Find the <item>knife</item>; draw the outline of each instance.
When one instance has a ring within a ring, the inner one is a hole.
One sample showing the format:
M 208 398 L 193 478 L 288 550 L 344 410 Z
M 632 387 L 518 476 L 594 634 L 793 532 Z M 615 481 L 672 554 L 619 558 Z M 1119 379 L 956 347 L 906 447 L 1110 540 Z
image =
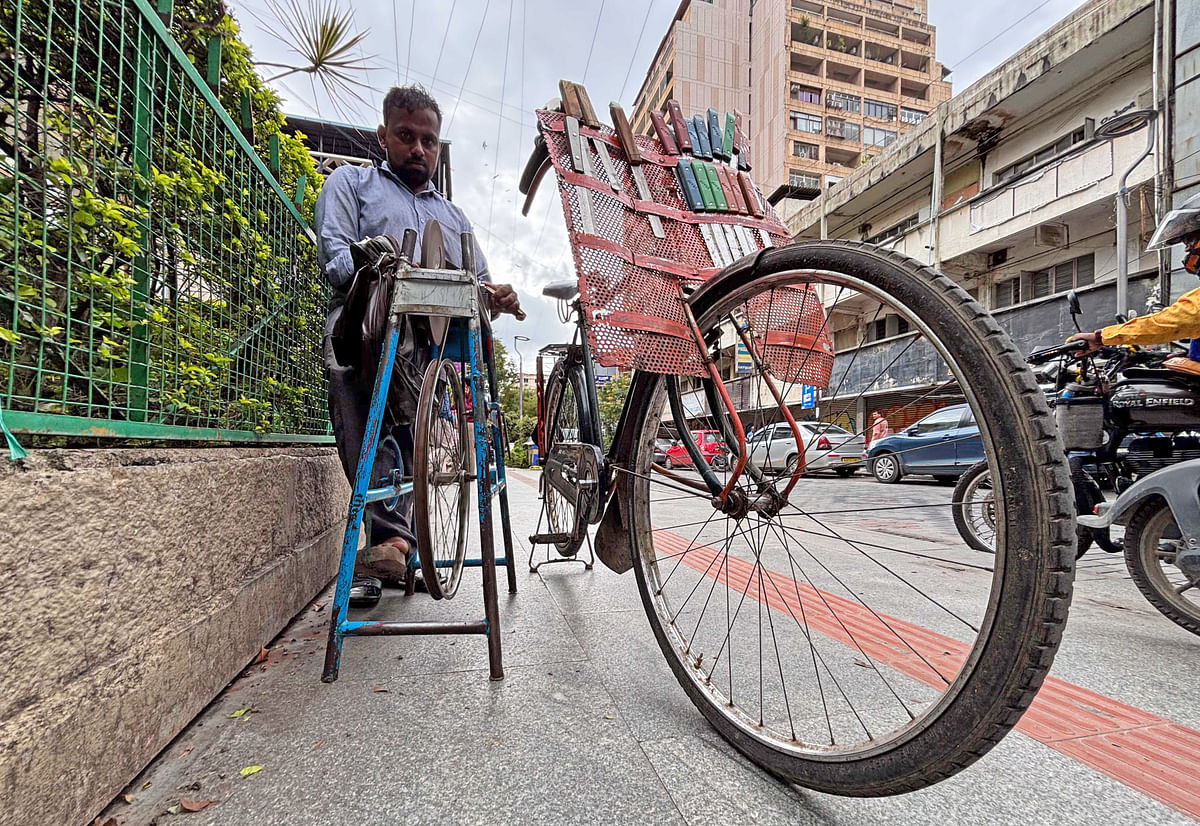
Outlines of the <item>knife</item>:
M 696 176 L 692 168 L 691 161 L 681 157 L 676 163 L 676 170 L 680 183 L 680 190 L 689 209 L 694 212 L 703 211 L 705 207 Z
M 567 116 L 564 121 L 568 140 L 568 145 L 572 169 L 581 174 L 591 177 L 591 169 L 586 146 L 580 139 L 579 122 L 574 116 Z M 589 191 L 587 187 L 580 185 L 576 185 L 576 190 L 580 211 L 581 222 L 585 233 L 592 235 L 596 235 L 596 228 Z
M 705 210 L 710 211 L 716 211 L 717 205 L 711 182 L 705 170 L 705 165 L 702 161 L 696 160 L 689 162 L 695 175 Z
M 695 157 L 707 160 L 712 159 L 712 148 L 709 139 L 709 131 L 703 115 L 695 115 L 692 120 L 694 130 L 696 137 L 693 141 L 693 153 Z
M 714 167 L 712 163 L 703 163 L 704 173 L 708 178 L 713 195 L 716 210 L 722 212 L 728 211 L 729 208 Z
M 716 166 L 716 171 L 731 211 L 746 215 L 747 211 L 744 200 L 741 195 L 740 187 L 732 178 L 728 169 L 723 165 Z
M 734 136 L 736 129 L 736 121 L 733 113 L 727 112 L 725 118 L 724 132 L 722 138 L 722 145 L 723 159 L 730 163 L 735 151 L 734 147 L 735 145 Z
M 733 249 L 730 247 L 728 238 L 718 225 L 708 224 L 709 227 L 716 239 L 717 245 L 721 250 L 726 266 L 736 260 L 739 256 L 734 255 Z
M 644 201 L 651 201 L 652 197 L 642 167 L 643 159 L 625 114 L 620 104 L 612 101 L 609 108 L 618 139 L 626 156 L 639 198 Z M 647 219 L 655 237 L 661 239 L 666 237 L 661 219 L 658 215 L 648 214 Z
M 709 136 L 709 141 L 712 153 L 714 157 L 720 160 L 728 160 L 723 151 L 723 139 L 719 120 L 719 116 L 715 108 L 710 107 L 706 111 Z
M 689 154 L 693 153 L 693 144 L 691 138 L 690 120 L 684 119 L 678 102 L 672 99 L 668 103 L 668 110 L 671 118 L 671 122 L 675 135 L 677 146 L 680 152 Z
M 659 140 L 663 147 L 665 153 L 669 155 L 679 155 L 679 150 L 673 136 L 661 113 L 656 110 L 649 113 L 650 117 Z
M 743 171 L 738 171 L 737 174 L 739 185 L 746 200 L 748 210 L 753 217 L 760 218 L 764 217 L 764 212 L 750 177 Z
M 714 266 L 721 267 L 725 266 L 727 262 L 723 258 L 712 231 L 712 228 L 708 224 L 702 223 L 698 225 L 703 240 L 711 260 Z

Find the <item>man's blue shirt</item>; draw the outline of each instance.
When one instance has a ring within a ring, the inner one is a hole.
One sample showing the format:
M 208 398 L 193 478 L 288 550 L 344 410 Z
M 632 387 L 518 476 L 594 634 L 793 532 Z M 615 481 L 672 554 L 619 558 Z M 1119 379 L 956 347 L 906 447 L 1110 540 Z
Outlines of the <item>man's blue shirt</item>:
M 421 238 L 427 220 L 436 220 L 443 230 L 447 267 L 458 268 L 462 265 L 460 233 L 472 231 L 470 223 L 460 209 L 441 195 L 431 182 L 424 191 L 415 194 L 389 169 L 386 161 L 380 165 L 367 167 L 344 165 L 334 170 L 324 183 L 315 207 L 315 219 L 319 262 L 334 291 L 330 309 L 335 309 L 343 304 L 354 273 L 350 245 L 362 239 L 379 235 L 391 235 L 400 240 L 407 228 L 415 229 L 418 234 L 417 250 L 421 249 Z M 481 280 L 490 280 L 486 260 L 476 238 L 476 266 Z

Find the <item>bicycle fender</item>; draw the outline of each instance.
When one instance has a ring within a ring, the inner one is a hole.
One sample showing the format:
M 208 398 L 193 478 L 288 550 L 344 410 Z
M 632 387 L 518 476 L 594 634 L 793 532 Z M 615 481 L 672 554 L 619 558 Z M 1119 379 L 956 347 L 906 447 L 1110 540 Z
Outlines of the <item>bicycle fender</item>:
M 1166 501 L 1185 540 L 1192 546 L 1200 543 L 1200 459 L 1183 462 L 1163 468 L 1140 479 L 1127 489 L 1103 515 L 1081 515 L 1077 517 L 1078 524 L 1091 528 L 1104 528 L 1114 524 L 1125 524 L 1139 505 L 1151 496 L 1158 496 Z

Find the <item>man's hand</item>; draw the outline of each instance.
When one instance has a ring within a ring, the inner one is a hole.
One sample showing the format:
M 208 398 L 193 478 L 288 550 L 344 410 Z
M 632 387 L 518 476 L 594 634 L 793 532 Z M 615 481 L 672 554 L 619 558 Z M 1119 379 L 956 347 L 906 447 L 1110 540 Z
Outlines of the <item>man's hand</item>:
M 525 315 L 521 309 L 519 299 L 511 285 L 505 284 L 489 285 L 488 290 L 491 296 L 492 311 L 497 314 L 506 313 L 516 316 L 520 321 Z
M 1088 353 L 1094 352 L 1102 346 L 1101 335 L 1101 331 L 1097 331 L 1084 333 L 1082 332 L 1071 335 L 1067 340 L 1068 343 L 1075 341 L 1081 341 L 1086 343 L 1087 347 L 1083 352 Z

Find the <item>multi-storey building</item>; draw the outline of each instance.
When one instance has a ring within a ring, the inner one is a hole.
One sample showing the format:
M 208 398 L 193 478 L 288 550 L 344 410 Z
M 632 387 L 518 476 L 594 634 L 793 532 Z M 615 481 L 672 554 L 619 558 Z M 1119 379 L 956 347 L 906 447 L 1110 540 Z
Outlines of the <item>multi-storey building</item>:
M 1200 92 L 1194 60 L 1200 52 L 1200 25 L 1178 27 L 1174 44 L 1155 36 L 1155 7 L 1151 0 L 1091 0 L 959 95 L 868 165 L 851 172 L 838 186 L 793 215 L 788 225 L 796 237 L 864 240 L 892 248 L 941 269 L 968 291 L 1007 329 L 1023 352 L 1063 341 L 1074 329 L 1065 310 L 1064 294 L 1073 289 L 1080 295 L 1088 330 L 1114 323 L 1120 260 L 1127 262 L 1129 309 L 1142 313 L 1196 283 L 1190 277 L 1170 279 L 1170 257 L 1146 253 L 1145 246 L 1160 214 L 1196 189 L 1196 150 L 1187 143 L 1200 131 L 1194 101 Z M 871 307 L 829 307 L 836 357 L 837 395 L 822 399 L 820 415 L 862 424 L 871 411 L 902 411 L 893 429 L 928 410 L 911 405 L 939 381 L 906 348 L 915 334 L 902 318 Z M 1104 125 L 1118 115 L 1156 108 L 1158 121 L 1129 133 L 1108 134 Z M 877 359 L 890 364 L 888 388 L 873 387 L 861 366 Z M 1126 247 L 1119 248 L 1116 201 L 1123 181 L 1127 194 Z M 1145 155 L 1150 130 L 1159 130 L 1153 154 Z M 1172 77 L 1172 45 L 1181 56 Z M 936 403 L 955 401 L 945 394 Z
M 650 110 L 665 111 L 666 101 L 673 98 L 679 101 L 684 112 L 690 114 L 701 112 L 712 106 L 720 111 L 749 111 L 749 32 L 751 0 L 682 0 L 667 31 L 662 40 L 635 100 L 632 112 L 631 126 L 639 134 L 651 133 Z
M 797 209 L 796 202 L 811 200 L 927 118 L 952 92 L 944 77 L 948 73 L 935 58 L 935 30 L 927 21 L 926 0 L 756 0 L 752 7 L 750 40 L 751 70 L 750 136 L 755 154 L 755 177 L 785 218 Z

